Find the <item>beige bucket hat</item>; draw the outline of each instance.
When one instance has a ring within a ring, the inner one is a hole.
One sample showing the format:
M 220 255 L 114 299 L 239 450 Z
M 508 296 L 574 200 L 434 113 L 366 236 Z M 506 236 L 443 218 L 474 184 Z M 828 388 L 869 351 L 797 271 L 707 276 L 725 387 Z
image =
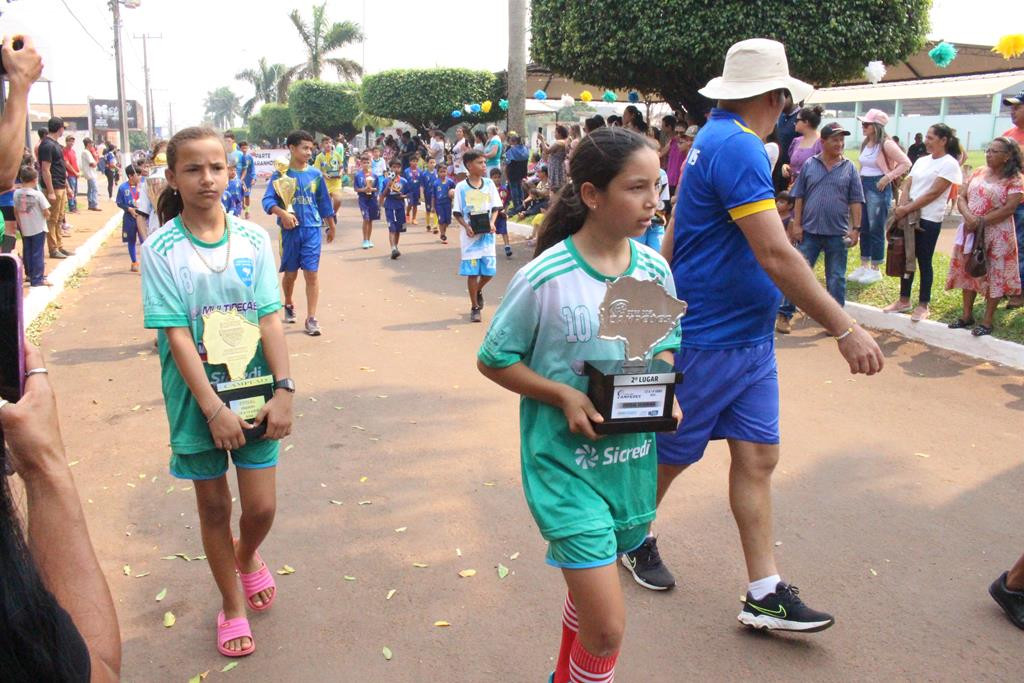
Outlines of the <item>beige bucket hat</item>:
M 732 100 L 748 98 L 777 89 L 789 89 L 794 102 L 802 102 L 814 91 L 813 86 L 790 76 L 784 44 L 768 39 L 755 38 L 738 42 L 732 45 L 727 53 L 722 76 L 714 78 L 699 92 L 706 97 L 715 100 Z

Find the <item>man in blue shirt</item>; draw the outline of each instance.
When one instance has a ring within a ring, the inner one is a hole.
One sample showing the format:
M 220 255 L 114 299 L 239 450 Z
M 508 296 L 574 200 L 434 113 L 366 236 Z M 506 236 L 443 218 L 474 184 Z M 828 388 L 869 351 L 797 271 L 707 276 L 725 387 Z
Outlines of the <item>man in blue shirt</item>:
M 825 629 L 835 622 L 830 615 L 810 609 L 797 596 L 797 590 L 781 580 L 774 561 L 770 477 L 779 457 L 779 412 L 773 326 L 782 291 L 835 337 L 852 373 L 874 374 L 882 368 L 882 356 L 875 341 L 827 295 L 798 251 L 788 241 L 776 209 L 769 162 L 762 141 L 774 128 L 788 91 L 797 102 L 809 95 L 812 87 L 790 76 L 783 44 L 754 38 L 732 45 L 726 57 L 723 76 L 712 80 L 700 93 L 719 103 L 693 142 L 678 190 L 674 234 L 666 234 L 664 253 L 669 253 L 678 295 L 689 304 L 681 324 L 683 340 L 675 361 L 677 370 L 685 373 L 686 381 L 677 387 L 677 396 L 685 416 L 676 434 L 658 434 L 659 502 L 676 476 L 701 458 L 710 439 L 727 439 L 731 455 L 730 500 L 742 542 L 750 584 L 739 621 L 752 627 L 810 632 Z M 637 551 L 624 555 L 623 562 L 642 586 L 663 590 L 674 586 L 674 578 L 662 562 L 653 535 Z
M 269 180 L 263 200 L 263 208 L 267 213 L 276 217 L 281 230 L 281 262 L 280 271 L 284 273 L 282 284 L 285 300 L 285 323 L 294 323 L 296 319 L 292 297 L 299 269 L 303 271 L 306 285 L 307 311 L 304 331 L 311 336 L 319 336 L 321 332 L 316 316 L 319 292 L 318 271 L 322 243 L 321 230 L 326 222 L 327 228 L 327 242 L 331 244 L 335 235 L 335 216 L 332 200 L 321 172 L 308 166 L 313 150 L 314 139 L 310 133 L 301 130 L 292 132 L 286 140 L 290 154 L 290 165 L 285 174 L 296 181 L 295 193 L 291 203 L 291 213 L 285 210 L 285 202 L 277 193 L 274 182 L 283 176 L 276 170 Z

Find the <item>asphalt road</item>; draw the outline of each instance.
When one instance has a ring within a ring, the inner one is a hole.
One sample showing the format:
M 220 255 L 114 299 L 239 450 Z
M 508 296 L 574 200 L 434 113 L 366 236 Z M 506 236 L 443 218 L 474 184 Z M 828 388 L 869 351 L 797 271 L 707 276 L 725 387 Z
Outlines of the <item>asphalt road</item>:
M 219 598 L 204 560 L 160 559 L 178 553 L 202 555 L 193 491 L 167 473 L 167 432 L 152 333 L 142 328 L 139 282 L 119 241 L 99 252 L 82 287 L 64 295 L 60 315 L 43 339 L 60 404 L 65 438 L 98 555 L 117 602 L 123 639 L 125 681 L 183 681 L 210 669 L 208 681 L 545 681 L 557 650 L 564 587 L 559 573 L 543 564 L 545 547 L 526 509 L 519 482 L 517 399 L 477 374 L 474 354 L 511 273 L 529 259 L 521 244 L 490 287 L 483 325 L 469 324 L 464 281 L 455 275 L 459 253 L 411 225 L 398 262 L 387 259 L 386 235 L 378 226 L 374 251 L 359 250 L 358 216 L 348 195 L 337 241 L 322 258 L 321 338 L 308 338 L 296 325 L 287 331 L 293 374 L 299 387 L 294 434 L 282 448 L 276 524 L 261 553 L 271 567 L 293 566 L 295 573 L 277 577 L 280 597 L 272 611 L 252 618 L 257 651 L 226 674 L 213 642 Z M 798 585 L 808 603 L 838 616 L 833 629 L 809 636 L 756 635 L 735 622 L 747 581 L 726 495 L 727 455 L 721 442 L 675 484 L 656 522 L 663 555 L 680 582 L 670 594 L 653 594 L 625 579 L 629 621 L 617 680 L 661 682 L 688 680 L 1008 680 L 1017 678 L 1023 634 L 1010 625 L 986 593 L 987 585 L 1023 551 L 1021 441 L 1024 405 L 1023 375 L 882 334 L 887 369 L 875 378 L 850 377 L 832 341 L 805 320 L 778 344 L 782 387 L 783 457 L 775 478 L 777 554 L 784 578 Z M 172 629 L 161 624 L 167 610 L 177 615 Z M 511 571 L 499 579 L 499 562 Z

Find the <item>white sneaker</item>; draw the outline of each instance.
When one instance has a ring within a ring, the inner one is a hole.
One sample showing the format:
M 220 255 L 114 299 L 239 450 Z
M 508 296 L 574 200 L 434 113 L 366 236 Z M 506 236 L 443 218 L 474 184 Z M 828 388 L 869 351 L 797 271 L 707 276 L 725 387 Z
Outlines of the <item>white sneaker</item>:
M 868 269 L 864 276 L 859 279 L 859 283 L 867 285 L 881 281 L 883 277 L 879 269 Z
M 862 282 L 862 278 L 866 275 L 866 271 L 870 270 L 864 266 L 860 266 L 852 272 L 847 276 L 847 280 L 850 281 L 859 283 Z

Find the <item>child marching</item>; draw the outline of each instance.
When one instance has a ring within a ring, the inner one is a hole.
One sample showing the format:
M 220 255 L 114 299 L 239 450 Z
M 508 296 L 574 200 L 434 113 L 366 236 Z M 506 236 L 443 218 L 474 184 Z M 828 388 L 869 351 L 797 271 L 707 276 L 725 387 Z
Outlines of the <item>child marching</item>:
M 452 205 L 456 183 L 450 176 L 447 165 L 442 165 L 437 168 L 437 179 L 432 188 L 434 210 L 436 214 L 441 242 L 447 244 L 447 231 L 452 219 Z
M 328 191 L 331 197 L 335 214 L 336 216 L 341 206 L 342 196 L 342 178 L 344 171 L 344 162 L 343 153 L 335 148 L 334 140 L 328 136 L 322 139 L 322 151 L 317 156 L 313 164 L 323 175 L 326 180 Z
M 407 181 L 407 202 L 405 220 L 408 223 L 415 225 L 423 187 L 423 178 L 418 165 L 418 155 L 413 153 L 409 167 L 405 169 L 402 173 L 403 178 Z M 427 225 L 427 231 L 430 231 L 429 221 L 426 221 Z
M 438 229 L 436 221 L 436 213 L 434 210 L 434 187 L 437 182 L 437 163 L 433 157 L 426 161 L 427 167 L 421 174 L 421 183 L 426 219 L 425 220 L 428 232 L 438 233 Z
M 502 183 L 502 172 L 500 168 L 490 168 L 489 173 L 490 178 L 497 188 L 500 200 L 500 209 L 495 221 L 496 234 L 502 237 L 504 245 L 504 251 L 507 258 L 512 258 L 513 253 L 510 245 L 507 226 L 507 209 L 509 202 L 509 191 L 507 186 Z
M 362 219 L 362 249 L 369 249 L 373 247 L 372 237 L 373 221 L 380 219 L 380 207 L 378 199 L 378 185 L 377 176 L 371 171 L 371 158 L 365 153 L 359 158 L 360 168 L 355 174 L 353 180 L 354 189 L 358 196 L 358 204 Z
M 587 380 L 573 369 L 584 360 L 623 359 L 622 342 L 600 339 L 598 314 L 608 283 L 621 275 L 656 282 L 672 295 L 675 289 L 669 266 L 657 253 L 631 240 L 645 231 L 657 209 L 658 156 L 638 134 L 619 128 L 599 128 L 580 142 L 570 162 L 570 179 L 545 217 L 535 258 L 515 274 L 478 353 L 479 371 L 503 387 L 520 394 L 522 476 L 527 502 L 543 537 L 548 541 L 547 563 L 561 569 L 569 592 L 562 606 L 562 640 L 552 681 L 612 682 L 624 631 L 625 605 L 615 563 L 618 555 L 640 546 L 655 515 L 657 465 L 653 433 L 607 435 L 598 442 L 592 423 L 604 420 L 586 395 Z M 668 363 L 680 340 L 678 327 L 652 351 Z M 681 420 L 678 403 L 672 413 Z
M 390 167 L 391 171 L 382 191 L 386 220 L 387 220 L 392 260 L 399 258 L 401 254 L 398 247 L 401 233 L 405 232 L 406 201 L 410 193 L 411 183 L 402 176 L 401 162 L 398 158 L 391 160 Z
M 281 229 L 281 259 L 280 272 L 284 273 L 282 283 L 285 300 L 284 322 L 291 323 L 296 322 L 293 295 L 299 269 L 303 271 L 306 289 L 307 308 L 304 331 L 311 336 L 321 336 L 321 331 L 316 315 L 319 296 L 318 275 L 322 244 L 321 230 L 327 225 L 327 242 L 332 243 L 335 235 L 335 216 L 332 201 L 322 175 L 317 169 L 307 166 L 312 155 L 314 139 L 310 133 L 300 130 L 290 133 L 286 141 L 290 153 L 289 166 L 284 175 L 294 180 L 294 195 L 291 201 L 292 212 L 286 211 L 286 204 L 275 189 L 275 181 L 282 178 L 282 173 L 276 169 L 268 183 L 262 203 L 266 213 L 275 216 Z
M 135 208 L 139 199 L 139 182 L 141 177 L 135 166 L 131 165 L 125 168 L 127 180 L 119 186 L 116 196 L 116 205 L 123 210 L 122 229 L 122 242 L 127 244 L 131 262 L 130 271 L 139 272 L 139 262 L 137 256 L 136 245 L 144 242 L 147 234 L 145 222 Z
M 228 180 L 225 144 L 215 131 L 207 128 L 186 128 L 173 137 L 167 149 L 166 189 L 160 196 L 158 211 L 165 223 L 142 245 L 144 326 L 158 331 L 163 393 L 170 430 L 170 472 L 176 477 L 194 481 L 204 552 L 223 602 L 216 618 L 216 647 L 221 654 L 231 657 L 247 656 L 256 649 L 246 610 L 265 611 L 277 598 L 275 580 L 257 551 L 271 528 L 276 506 L 275 482 L 279 440 L 291 432 L 293 383 L 289 376 L 289 358 L 278 310 L 281 304 L 269 235 L 260 226 L 226 215 L 220 202 Z M 257 398 L 247 398 L 250 420 L 244 420 L 218 391 L 238 376 L 267 390 Z M 241 511 L 236 542 L 231 527 L 232 496 L 227 477 L 229 455 L 235 466 Z M 222 345 L 227 338 L 237 339 L 252 356 L 243 368 L 237 363 L 221 364 L 230 357 Z
M 486 160 L 482 152 L 470 149 L 463 156 L 463 163 L 468 176 L 455 187 L 453 216 L 461 228 L 461 259 L 459 274 L 467 277 L 467 287 L 471 303 L 470 322 L 481 322 L 481 311 L 484 305 L 483 288 L 496 273 L 495 240 L 495 221 L 500 208 L 500 199 L 497 188 L 486 175 Z
M 222 198 L 222 203 L 226 212 L 238 217 L 242 215 L 244 203 L 244 189 L 242 181 L 238 179 L 237 174 L 236 167 L 229 165 L 228 170 L 229 178 L 228 183 Z
M 241 184 L 244 212 L 244 216 L 247 221 L 250 217 L 249 211 L 251 190 L 255 181 L 255 162 L 253 157 L 249 152 L 249 142 L 243 141 L 239 143 L 240 156 L 236 168 L 237 177 Z

